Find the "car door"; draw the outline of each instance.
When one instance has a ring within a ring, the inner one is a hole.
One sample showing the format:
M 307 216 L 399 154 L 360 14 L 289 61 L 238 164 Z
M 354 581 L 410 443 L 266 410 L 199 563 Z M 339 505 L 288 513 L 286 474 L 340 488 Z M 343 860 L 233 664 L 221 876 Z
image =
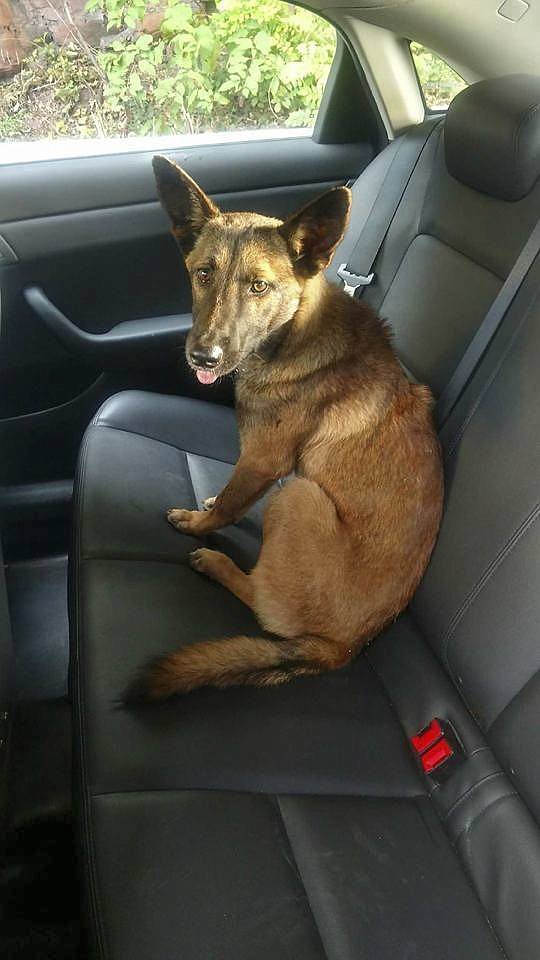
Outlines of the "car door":
M 48 520 L 68 511 L 74 467 L 82 432 L 102 402 L 120 389 L 137 388 L 199 396 L 199 388 L 183 361 L 183 340 L 190 323 L 190 288 L 165 216 L 157 200 L 151 165 L 152 154 L 161 151 L 181 164 L 224 209 L 247 209 L 282 218 L 331 186 L 355 179 L 383 144 L 384 135 L 357 63 L 340 37 L 313 129 L 241 130 L 184 137 L 175 136 L 50 144 L 22 142 L 0 145 L 0 283 L 1 305 L 0 364 L 0 481 L 3 485 L 4 539 L 8 553 L 10 522 L 26 528 L 29 540 L 47 536 Z M 231 385 L 222 383 L 204 396 L 219 402 L 231 402 Z

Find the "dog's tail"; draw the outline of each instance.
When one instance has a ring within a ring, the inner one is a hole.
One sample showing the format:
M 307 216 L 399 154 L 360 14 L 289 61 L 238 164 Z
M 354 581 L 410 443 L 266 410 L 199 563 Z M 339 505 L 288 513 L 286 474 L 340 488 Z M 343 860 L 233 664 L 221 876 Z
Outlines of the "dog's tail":
M 343 666 L 352 656 L 352 650 L 322 638 L 312 636 L 291 640 L 283 640 L 238 636 L 197 643 L 149 662 L 124 693 L 124 703 L 164 700 L 176 694 L 187 693 L 203 686 L 222 688 L 240 685 L 268 686 L 281 684 L 298 677 L 316 674 Z

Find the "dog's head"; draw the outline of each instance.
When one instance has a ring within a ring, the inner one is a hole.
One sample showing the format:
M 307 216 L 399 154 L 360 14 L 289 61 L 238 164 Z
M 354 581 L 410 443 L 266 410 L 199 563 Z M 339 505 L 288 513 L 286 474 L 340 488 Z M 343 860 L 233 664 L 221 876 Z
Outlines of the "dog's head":
M 186 355 L 200 382 L 208 384 L 237 368 L 247 357 L 264 349 L 264 345 L 296 314 L 307 283 L 327 266 L 346 226 L 350 201 L 350 191 L 344 187 L 332 189 L 306 206 L 284 222 L 252 213 L 223 213 L 186 172 L 165 157 L 156 156 L 153 161 L 159 197 L 172 223 L 172 231 L 179 244 L 191 279 L 193 294 L 193 325 L 186 342 Z

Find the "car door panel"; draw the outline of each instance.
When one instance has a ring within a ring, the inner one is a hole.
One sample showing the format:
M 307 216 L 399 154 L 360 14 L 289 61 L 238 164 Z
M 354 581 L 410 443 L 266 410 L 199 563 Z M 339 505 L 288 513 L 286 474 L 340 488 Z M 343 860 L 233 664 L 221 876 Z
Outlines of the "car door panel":
M 133 333 L 134 321 L 163 328 L 162 318 L 190 314 L 190 285 L 165 215 L 156 197 L 150 151 L 0 165 L 0 188 L 3 200 L 0 216 L 0 282 L 1 306 L 0 367 L 0 448 L 8 454 L 1 458 L 0 480 L 6 487 L 4 506 L 8 513 L 34 523 L 37 510 L 41 520 L 65 507 L 82 433 L 100 404 L 119 389 L 138 388 L 203 397 L 219 402 L 231 402 L 232 388 L 227 381 L 205 391 L 188 371 L 183 354 L 186 318 L 178 322 L 178 337 L 155 338 L 154 349 L 117 350 L 113 361 L 100 353 L 106 337 L 89 350 L 80 348 L 86 337 L 61 338 L 24 292 L 35 287 L 83 334 L 101 337 L 116 328 L 115 334 Z M 167 150 L 167 154 L 186 167 L 224 210 L 248 209 L 282 218 L 330 187 L 355 178 L 374 156 L 370 144 L 317 144 L 309 136 Z
M 21 221 L 50 215 L 155 201 L 156 196 L 151 165 L 154 150 L 62 159 L 29 161 L 25 163 L 2 165 L 2 222 Z M 309 136 L 274 138 L 199 145 L 166 151 L 167 155 L 188 170 L 210 194 L 239 192 L 339 180 L 356 175 L 373 158 L 373 148 L 367 143 L 329 144 L 316 142 Z

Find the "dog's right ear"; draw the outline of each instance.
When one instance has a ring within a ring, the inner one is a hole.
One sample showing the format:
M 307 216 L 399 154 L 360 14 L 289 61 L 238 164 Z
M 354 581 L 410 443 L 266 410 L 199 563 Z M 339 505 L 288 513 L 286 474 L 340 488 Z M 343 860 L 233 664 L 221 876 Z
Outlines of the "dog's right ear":
M 283 236 L 287 243 L 296 269 L 305 276 L 313 276 L 328 266 L 336 247 L 341 239 L 346 228 L 351 200 L 351 191 L 345 187 L 337 187 L 328 191 L 306 205 L 299 211 L 291 216 L 278 228 L 278 232 Z
M 219 211 L 213 202 L 186 172 L 174 162 L 163 156 L 155 155 L 152 162 L 159 198 L 172 223 L 172 232 L 179 244 L 184 256 L 190 252 L 206 222 L 210 219 L 218 215 Z

